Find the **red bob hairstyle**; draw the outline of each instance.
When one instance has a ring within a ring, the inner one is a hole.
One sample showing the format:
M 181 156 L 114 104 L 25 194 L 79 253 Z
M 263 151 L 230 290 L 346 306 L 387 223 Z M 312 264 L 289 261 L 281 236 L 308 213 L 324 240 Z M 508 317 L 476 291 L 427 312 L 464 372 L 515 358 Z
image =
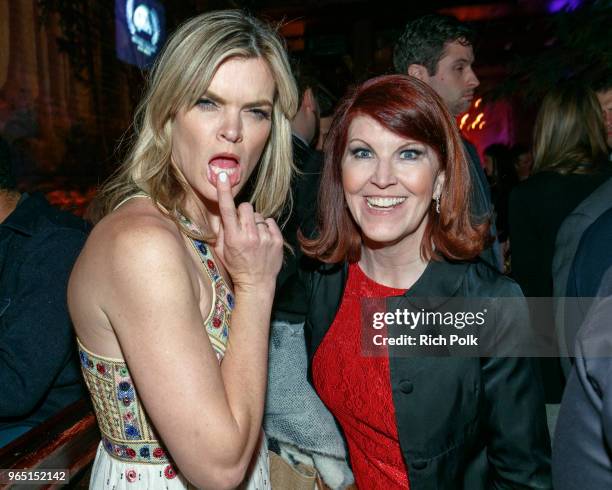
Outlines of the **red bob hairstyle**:
M 440 199 L 440 213 L 435 212 L 434 200 L 430 208 L 428 222 L 421 245 L 421 255 L 425 260 L 438 259 L 443 256 L 451 260 L 469 260 L 475 258 L 483 249 L 489 238 L 489 222 L 477 224 L 472 221 L 470 210 L 470 197 L 471 187 L 470 174 L 461 139 L 455 123 L 439 96 L 426 84 L 413 77 L 405 75 L 387 75 L 370 79 L 350 92 L 341 102 L 334 116 L 324 147 L 325 157 L 319 192 L 318 235 L 313 240 L 300 236 L 302 247 L 306 255 L 327 263 L 334 263 L 343 261 L 356 262 L 360 259 L 362 241 L 360 231 L 354 221 L 346 204 L 342 182 L 342 161 L 346 151 L 348 130 L 353 119 L 359 115 L 369 116 L 386 128 L 399 136 L 415 140 L 430 147 L 436 154 L 440 163 L 440 171 L 445 171 L 445 179 Z

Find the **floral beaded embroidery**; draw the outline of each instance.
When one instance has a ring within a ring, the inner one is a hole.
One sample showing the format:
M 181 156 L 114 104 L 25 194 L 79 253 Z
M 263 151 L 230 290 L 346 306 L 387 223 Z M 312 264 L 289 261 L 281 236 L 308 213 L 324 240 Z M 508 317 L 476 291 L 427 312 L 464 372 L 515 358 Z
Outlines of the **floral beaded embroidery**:
M 127 462 L 138 463 L 169 463 L 159 445 L 156 435 L 147 417 L 139 403 L 137 394 L 128 370 L 122 360 L 113 360 L 99 357 L 87 351 L 79 342 L 79 354 L 84 378 L 91 394 L 102 436 L 104 450 L 114 458 Z M 156 450 L 162 451 L 160 457 L 151 459 L 151 454 Z
M 164 475 L 167 479 L 171 479 L 175 478 L 177 474 L 172 465 L 167 465 L 164 470 Z
M 221 361 L 224 355 L 227 343 L 229 332 L 230 317 L 235 303 L 233 295 L 219 271 L 209 246 L 201 240 L 197 240 L 189 237 L 189 240 L 204 265 L 204 269 L 212 281 L 215 294 L 214 302 L 210 317 L 206 320 L 205 324 L 211 343 L 219 361 Z M 201 232 L 190 220 L 183 216 L 179 216 L 181 223 L 189 230 L 201 236 Z
M 229 328 L 231 313 L 234 308 L 234 296 L 225 282 L 216 265 L 214 257 L 210 248 L 204 241 L 188 238 L 204 265 L 204 269 L 211 279 L 215 293 L 215 298 L 211 318 L 207 319 L 206 324 L 206 329 L 212 345 L 219 360 L 223 359 L 229 333 Z M 185 216 L 179 216 L 182 225 L 189 230 L 198 235 L 202 236 L 202 232 Z
M 132 482 L 136 481 L 137 477 L 137 472 L 133 469 L 129 469 L 125 471 L 126 480 L 131 483 Z
M 162 448 L 161 449 L 156 441 L 151 444 L 141 442 L 124 444 L 115 444 L 105 437 L 102 442 L 107 453 L 111 454 L 115 458 L 126 462 L 147 463 L 168 463 L 168 459 Z

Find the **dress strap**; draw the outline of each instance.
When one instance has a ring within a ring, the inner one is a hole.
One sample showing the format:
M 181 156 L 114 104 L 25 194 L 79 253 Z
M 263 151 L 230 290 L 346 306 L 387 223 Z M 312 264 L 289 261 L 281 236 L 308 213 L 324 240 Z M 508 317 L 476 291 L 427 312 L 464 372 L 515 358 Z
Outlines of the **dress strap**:
M 135 198 L 146 198 L 151 199 L 151 198 L 148 194 L 143 191 L 139 191 L 135 193 L 128 196 L 119 202 L 113 209 L 113 211 L 116 210 L 124 204 L 129 201 Z

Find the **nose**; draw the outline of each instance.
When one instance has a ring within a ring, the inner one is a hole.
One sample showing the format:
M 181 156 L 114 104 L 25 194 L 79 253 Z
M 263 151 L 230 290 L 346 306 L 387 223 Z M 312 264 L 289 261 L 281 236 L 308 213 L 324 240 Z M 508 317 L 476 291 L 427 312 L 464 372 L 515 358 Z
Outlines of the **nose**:
M 373 184 L 382 189 L 386 188 L 393 185 L 397 183 L 397 180 L 394 171 L 393 166 L 389 158 L 381 158 L 376 164 L 376 166 L 370 180 Z
M 480 83 L 478 79 L 471 66 L 468 69 L 468 77 L 467 81 L 469 89 L 470 88 L 474 88 L 479 87 Z
M 223 115 L 219 129 L 218 136 L 221 140 L 233 143 L 237 143 L 242 141 L 243 135 L 242 119 L 239 112 L 235 112 L 228 112 Z

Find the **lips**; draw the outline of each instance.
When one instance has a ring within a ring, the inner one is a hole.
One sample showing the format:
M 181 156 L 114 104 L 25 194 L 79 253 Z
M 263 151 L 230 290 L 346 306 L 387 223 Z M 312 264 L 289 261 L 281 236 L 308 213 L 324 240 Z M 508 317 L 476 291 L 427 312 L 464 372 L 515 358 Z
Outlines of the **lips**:
M 365 199 L 366 206 L 370 212 L 377 214 L 382 213 L 386 213 L 390 212 L 399 207 L 408 199 L 404 196 L 366 196 Z
M 385 209 L 394 207 L 404 202 L 407 199 L 404 197 L 377 197 L 373 196 L 371 197 L 366 197 L 366 200 L 369 206 L 374 208 Z
M 233 154 L 224 153 L 222 154 L 217 154 L 210 159 L 207 170 L 207 178 L 212 185 L 216 187 L 218 176 L 221 172 L 225 172 L 229 178 L 231 186 L 235 186 L 239 181 L 240 183 L 241 171 L 239 157 Z

